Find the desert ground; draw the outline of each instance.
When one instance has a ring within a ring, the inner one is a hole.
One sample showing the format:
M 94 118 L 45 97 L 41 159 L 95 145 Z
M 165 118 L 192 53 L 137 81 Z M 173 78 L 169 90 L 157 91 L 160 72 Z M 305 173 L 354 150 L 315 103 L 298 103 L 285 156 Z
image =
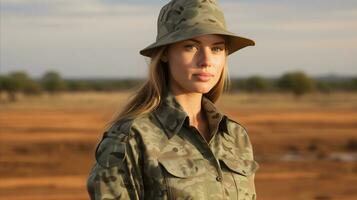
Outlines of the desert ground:
M 217 103 L 218 108 L 247 129 L 254 149 L 256 159 L 259 163 L 260 167 L 256 174 L 256 187 L 258 200 L 357 200 L 357 94 L 347 93 L 317 94 L 309 94 L 298 99 L 288 94 L 257 94 L 235 93 L 224 95 Z M 96 145 L 100 140 L 106 124 L 117 112 L 126 101 L 131 91 L 110 93 L 64 93 L 53 96 L 47 95 L 40 97 L 21 97 L 16 103 L 10 103 L 1 98 L 0 107 L 0 199 L 25 200 L 81 200 L 88 199 L 86 188 L 87 177 L 94 160 L 94 152 Z

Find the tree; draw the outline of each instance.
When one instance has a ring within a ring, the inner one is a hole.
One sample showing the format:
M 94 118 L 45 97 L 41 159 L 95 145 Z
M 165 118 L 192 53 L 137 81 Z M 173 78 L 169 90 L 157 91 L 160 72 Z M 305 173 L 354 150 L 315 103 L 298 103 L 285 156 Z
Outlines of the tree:
M 43 92 L 42 89 L 41 85 L 37 82 L 33 80 L 30 79 L 26 84 L 25 88 L 23 90 L 24 94 L 29 95 L 39 95 Z
M 4 85 L 6 77 L 2 75 L 0 75 L 0 98 L 3 92 L 6 92 Z
M 8 93 L 9 100 L 13 102 L 17 100 L 16 94 L 19 90 L 20 89 L 18 83 L 12 77 L 6 76 L 2 78 L 2 90 Z
M 70 80 L 72 81 L 67 81 L 67 89 L 70 91 L 87 91 L 91 89 L 92 89 L 91 86 L 88 81 L 80 80 Z
M 323 93 L 324 93 L 328 94 L 332 92 L 332 88 L 330 84 L 327 82 L 320 81 L 316 81 L 315 84 L 317 90 Z
M 284 74 L 283 74 L 281 78 L 278 79 L 277 84 L 278 88 L 279 88 L 284 91 L 291 91 L 296 95 L 294 96 L 299 97 L 304 94 L 311 91 L 315 88 L 315 84 L 313 79 L 309 78 L 304 72 L 300 71 L 294 71 L 296 72 L 292 72 Z
M 353 77 L 355 78 L 351 78 L 353 79 L 349 82 L 351 82 L 351 87 L 352 91 L 357 91 L 357 77 Z
M 51 94 L 54 94 L 60 91 L 62 91 L 66 89 L 66 82 L 61 78 L 60 74 L 54 71 L 47 71 L 43 76 L 41 81 L 42 83 L 43 88 Z
M 16 71 L 11 73 L 10 73 L 6 76 L 0 76 L 0 92 L 6 92 L 8 95 L 10 101 L 16 101 L 17 99 L 17 93 L 23 92 L 24 94 L 29 95 L 36 95 L 41 93 L 42 89 L 40 85 L 35 81 L 30 78 L 29 77 L 26 72 L 20 71 Z
M 15 86 L 17 92 L 22 91 L 26 86 L 26 84 L 30 79 L 26 73 L 27 72 L 18 71 L 14 71 L 16 72 L 13 72 L 8 75 L 10 79 L 12 79 Z
M 247 91 L 252 92 L 261 92 L 265 91 L 269 88 L 269 84 L 266 80 L 259 76 L 252 76 L 246 80 L 246 87 Z
M 4 91 L 4 84 L 3 86 L 4 82 L 4 81 L 6 77 L 4 75 L 0 75 L 0 93 Z
M 23 91 L 30 79 L 26 73 L 21 71 L 16 71 L 11 73 L 7 76 L 2 77 L 1 86 L 1 90 L 6 91 L 8 94 L 10 102 L 11 101 L 15 101 L 18 99 L 17 98 L 16 94 Z

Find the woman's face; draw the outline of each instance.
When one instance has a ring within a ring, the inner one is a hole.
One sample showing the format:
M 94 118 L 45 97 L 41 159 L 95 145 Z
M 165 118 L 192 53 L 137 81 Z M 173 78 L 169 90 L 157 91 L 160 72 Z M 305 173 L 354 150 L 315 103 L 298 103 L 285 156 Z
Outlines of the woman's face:
M 219 79 L 226 61 L 225 39 L 219 35 L 205 35 L 172 44 L 168 48 L 163 58 L 167 60 L 169 65 L 170 82 L 172 90 L 188 93 L 207 93 L 215 86 Z

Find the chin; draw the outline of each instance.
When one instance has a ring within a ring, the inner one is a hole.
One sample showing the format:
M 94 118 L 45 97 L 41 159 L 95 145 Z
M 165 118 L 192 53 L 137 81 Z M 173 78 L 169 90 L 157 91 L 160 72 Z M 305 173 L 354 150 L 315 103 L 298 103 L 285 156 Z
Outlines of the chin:
M 210 86 L 198 86 L 196 87 L 192 90 L 198 93 L 202 93 L 203 94 L 208 92 L 214 87 Z

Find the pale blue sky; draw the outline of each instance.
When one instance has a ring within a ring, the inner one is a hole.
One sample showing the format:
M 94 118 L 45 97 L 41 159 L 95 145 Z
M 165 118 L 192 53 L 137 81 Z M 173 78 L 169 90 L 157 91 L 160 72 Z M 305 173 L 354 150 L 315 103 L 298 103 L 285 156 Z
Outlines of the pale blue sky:
M 56 70 L 66 77 L 145 77 L 147 72 L 146 59 L 137 52 L 153 42 L 156 36 L 156 19 L 161 7 L 168 1 L 163 0 L 0 0 L 0 74 L 16 70 L 25 70 L 32 76 L 37 77 L 50 69 Z M 239 35 L 250 38 L 256 42 L 256 46 L 245 48 L 229 56 L 229 72 L 232 77 L 241 77 L 254 75 L 271 76 L 278 76 L 286 72 L 296 70 L 302 70 L 313 76 L 330 74 L 345 75 L 357 75 L 357 0 L 302 0 L 298 1 L 268 0 L 220 0 L 219 3 L 225 13 L 228 28 Z

